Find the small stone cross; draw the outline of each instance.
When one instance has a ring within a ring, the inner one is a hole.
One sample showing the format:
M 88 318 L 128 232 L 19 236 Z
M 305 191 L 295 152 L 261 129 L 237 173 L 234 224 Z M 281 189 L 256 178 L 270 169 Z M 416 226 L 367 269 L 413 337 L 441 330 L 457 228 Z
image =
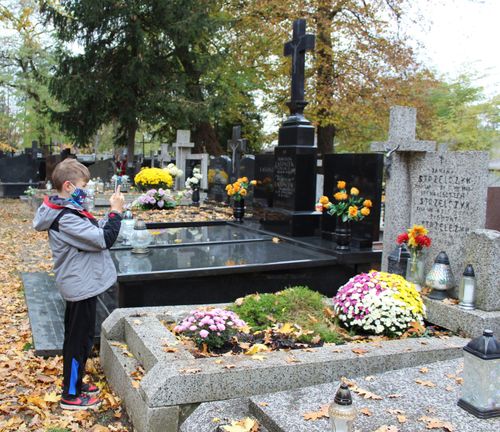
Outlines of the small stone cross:
M 284 56 L 291 56 L 292 60 L 292 74 L 291 99 L 288 104 L 292 115 L 297 113 L 302 114 L 303 110 L 307 103 L 304 99 L 304 86 L 305 78 L 304 74 L 305 68 L 305 52 L 308 50 L 313 50 L 315 45 L 315 36 L 311 34 L 306 34 L 306 23 L 305 19 L 298 19 L 293 22 L 293 36 L 291 41 L 284 44 Z
M 248 139 L 241 139 L 241 126 L 237 125 L 238 126 L 233 126 L 232 133 L 232 138 L 228 141 L 228 145 L 232 152 L 232 174 L 236 179 L 239 175 L 239 169 L 241 154 L 246 151 Z

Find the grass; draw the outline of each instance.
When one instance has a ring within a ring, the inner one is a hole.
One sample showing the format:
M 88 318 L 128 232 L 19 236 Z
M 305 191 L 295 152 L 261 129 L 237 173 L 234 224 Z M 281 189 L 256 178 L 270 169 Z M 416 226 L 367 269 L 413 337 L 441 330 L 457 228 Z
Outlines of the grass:
M 332 343 L 344 343 L 335 321 L 331 317 L 331 310 L 324 304 L 325 297 L 319 293 L 303 286 L 297 286 L 272 294 L 255 294 L 247 296 L 237 301 L 228 308 L 235 312 L 251 327 L 252 331 L 264 330 L 279 324 L 289 323 L 298 325 L 302 330 L 299 340 L 310 343 L 315 337 L 319 336 L 323 342 Z

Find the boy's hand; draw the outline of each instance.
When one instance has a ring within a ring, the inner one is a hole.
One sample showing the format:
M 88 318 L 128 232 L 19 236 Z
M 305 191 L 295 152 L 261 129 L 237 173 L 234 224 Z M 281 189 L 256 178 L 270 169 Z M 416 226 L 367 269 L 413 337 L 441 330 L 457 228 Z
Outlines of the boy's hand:
M 119 185 L 116 190 L 112 195 L 110 198 L 109 202 L 110 202 L 111 211 L 116 211 L 114 212 L 122 213 L 124 208 L 125 200 L 124 195 L 120 192 L 121 186 Z

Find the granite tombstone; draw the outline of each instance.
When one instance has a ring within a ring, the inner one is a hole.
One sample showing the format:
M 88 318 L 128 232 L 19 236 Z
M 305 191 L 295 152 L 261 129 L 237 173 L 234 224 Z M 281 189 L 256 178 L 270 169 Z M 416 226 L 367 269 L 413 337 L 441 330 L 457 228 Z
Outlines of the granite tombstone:
M 228 156 L 222 155 L 224 156 L 210 157 L 210 160 L 208 170 L 208 198 L 220 202 L 227 202 L 228 199 L 225 188 L 228 183 L 232 165 L 231 160 Z
M 383 165 L 383 155 L 379 154 L 328 154 L 323 156 L 324 178 L 324 187 L 323 194 L 333 201 L 333 195 L 336 191 L 337 181 L 342 180 L 346 181 L 348 189 L 355 187 L 359 189 L 361 196 L 372 201 L 373 206 L 370 215 L 363 220 L 351 224 L 352 236 L 352 245 L 356 247 L 366 247 L 371 248 L 374 241 L 378 241 L 380 234 L 380 220 L 382 189 Z M 327 234 L 335 232 L 336 218 L 325 213 L 322 217 L 322 232 Z

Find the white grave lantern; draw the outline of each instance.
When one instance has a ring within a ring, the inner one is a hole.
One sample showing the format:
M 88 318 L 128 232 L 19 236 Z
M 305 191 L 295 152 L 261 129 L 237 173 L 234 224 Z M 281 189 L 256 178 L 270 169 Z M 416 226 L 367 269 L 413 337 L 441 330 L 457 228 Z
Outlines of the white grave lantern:
M 334 401 L 330 404 L 328 412 L 332 429 L 333 432 L 353 432 L 353 425 L 357 412 L 352 403 L 352 397 L 349 389 L 347 383 L 342 383 L 339 388 L 335 396 Z
M 485 418 L 500 417 L 500 343 L 495 339 L 491 330 L 484 330 L 483 335 L 474 339 L 464 347 L 464 363 L 462 396 L 457 405 L 479 418 Z

